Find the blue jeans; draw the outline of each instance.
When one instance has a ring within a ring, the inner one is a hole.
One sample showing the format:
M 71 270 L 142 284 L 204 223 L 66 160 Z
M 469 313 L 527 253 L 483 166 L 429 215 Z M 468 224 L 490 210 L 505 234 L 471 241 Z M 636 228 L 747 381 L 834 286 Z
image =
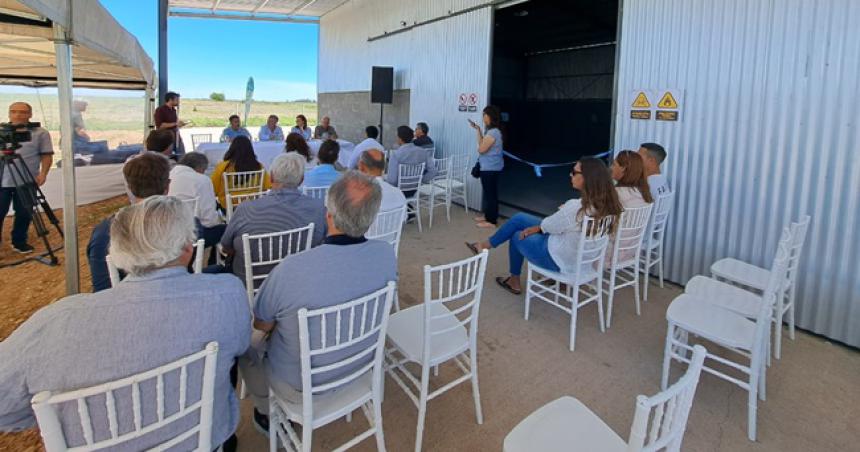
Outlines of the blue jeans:
M 18 246 L 27 244 L 28 234 L 28 229 L 31 222 L 31 212 L 25 208 L 16 188 L 10 188 L 4 187 L 0 189 L 0 241 L 2 241 L 2 222 L 8 212 L 10 206 L 14 207 L 15 212 L 11 235 L 12 244 Z M 6 168 L 9 172 L 12 168 Z
M 532 234 L 524 239 L 520 239 L 520 232 L 529 227 L 540 225 L 541 219 L 525 213 L 518 213 L 501 226 L 494 235 L 490 237 L 489 242 L 494 249 L 509 240 L 509 255 L 510 275 L 520 276 L 524 258 L 536 265 L 551 271 L 560 271 L 558 267 L 552 258 L 548 250 L 548 234 Z

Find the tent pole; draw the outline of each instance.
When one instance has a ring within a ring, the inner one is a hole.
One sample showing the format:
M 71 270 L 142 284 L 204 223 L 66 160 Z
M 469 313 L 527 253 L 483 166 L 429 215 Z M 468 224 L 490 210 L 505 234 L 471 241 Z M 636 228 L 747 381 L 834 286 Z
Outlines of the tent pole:
M 71 138 L 73 134 L 71 115 L 72 109 L 72 64 L 70 40 L 64 28 L 54 22 L 53 28 L 56 59 L 58 96 L 59 101 L 61 149 L 64 197 L 63 210 L 63 219 L 65 262 L 65 278 L 67 295 L 75 294 L 80 292 L 78 244 L 77 233 L 76 190 L 73 150 Z
M 144 112 L 144 132 L 143 139 L 145 143 L 146 138 L 152 129 L 153 125 L 153 98 L 154 94 L 152 85 L 147 85 L 144 96 L 145 101 Z
M 165 95 L 168 91 L 168 21 L 169 7 L 168 0 L 158 0 L 158 83 L 159 105 L 163 104 Z

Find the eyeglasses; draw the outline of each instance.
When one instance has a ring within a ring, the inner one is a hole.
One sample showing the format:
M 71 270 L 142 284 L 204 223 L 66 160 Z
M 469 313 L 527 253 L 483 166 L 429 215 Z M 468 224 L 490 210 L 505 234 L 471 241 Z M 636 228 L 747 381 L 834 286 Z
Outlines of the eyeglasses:
M 573 170 L 569 175 L 571 178 L 578 174 L 582 174 L 582 171 Z

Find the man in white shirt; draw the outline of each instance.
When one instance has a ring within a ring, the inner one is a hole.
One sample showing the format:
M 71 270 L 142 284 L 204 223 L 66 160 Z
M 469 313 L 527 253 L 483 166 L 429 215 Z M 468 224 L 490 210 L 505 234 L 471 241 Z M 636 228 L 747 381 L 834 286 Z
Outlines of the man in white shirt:
M 258 134 L 258 139 L 261 141 L 278 141 L 283 142 L 285 138 L 282 128 L 278 126 L 279 118 L 275 115 L 270 115 L 267 119 L 267 123 L 262 126 Z
M 370 149 L 376 149 L 381 150 L 385 148 L 377 141 L 379 133 L 378 128 L 374 126 L 368 126 L 365 130 L 365 134 L 366 138 L 355 146 L 349 160 L 348 169 L 358 169 L 359 161 L 363 152 Z
M 384 212 L 402 208 L 406 203 L 406 199 L 402 191 L 385 181 L 382 176 L 385 164 L 385 157 L 383 152 L 378 149 L 370 149 L 361 153 L 358 168 L 360 172 L 375 179 L 382 189 L 382 201 L 378 212 Z
M 645 172 L 653 199 L 655 200 L 661 195 L 670 191 L 670 189 L 667 178 L 661 172 L 660 166 L 666 158 L 667 154 L 663 146 L 655 143 L 642 143 L 639 148 L 638 152 L 643 159 Z
M 184 154 L 179 162 L 170 172 L 170 182 L 168 195 L 184 200 L 197 199 L 195 214 L 198 224 L 198 237 L 204 239 L 207 247 L 213 246 L 219 242 L 226 228 L 216 210 L 216 200 L 213 186 L 210 178 L 203 174 L 208 166 L 208 160 L 204 153 L 192 152 Z

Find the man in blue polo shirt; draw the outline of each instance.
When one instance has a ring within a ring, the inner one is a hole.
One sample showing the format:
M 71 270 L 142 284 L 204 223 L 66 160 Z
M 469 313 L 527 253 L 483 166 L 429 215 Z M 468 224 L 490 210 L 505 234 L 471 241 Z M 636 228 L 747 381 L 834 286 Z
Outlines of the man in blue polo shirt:
M 304 184 L 305 187 L 328 187 L 338 179 L 342 174 L 335 168 L 335 162 L 337 162 L 340 148 L 338 142 L 334 140 L 326 140 L 321 145 L 317 155 L 319 163 L 316 167 L 306 172 Z

